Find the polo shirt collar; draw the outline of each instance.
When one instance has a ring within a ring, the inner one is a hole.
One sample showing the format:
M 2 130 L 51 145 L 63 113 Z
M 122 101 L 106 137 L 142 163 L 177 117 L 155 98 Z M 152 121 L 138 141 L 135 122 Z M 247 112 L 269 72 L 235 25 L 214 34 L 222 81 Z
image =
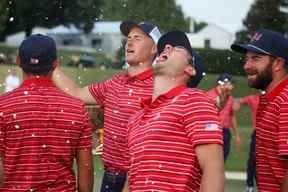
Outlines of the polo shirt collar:
M 178 95 L 184 90 L 187 88 L 186 86 L 182 85 L 180 86 L 178 86 L 171 89 L 167 92 L 159 96 L 155 99 L 153 103 L 158 101 L 159 99 L 163 98 L 170 99 Z M 149 97 L 151 98 L 145 99 L 143 101 L 143 103 L 142 103 L 144 107 L 150 106 L 152 103 L 152 97 Z
M 51 79 L 44 77 L 30 77 L 32 78 L 28 78 L 23 81 L 23 85 L 26 86 L 36 85 L 37 86 L 54 86 L 54 84 Z
M 132 76 L 127 73 L 126 75 L 128 80 L 130 80 L 137 79 L 142 81 L 147 79 L 153 76 L 153 71 L 150 67 L 150 69 L 148 69 L 136 75 L 134 75 Z
M 268 101 L 272 101 L 284 88 L 288 85 L 288 79 L 283 80 L 280 84 L 279 84 L 272 90 L 268 93 L 267 94 L 266 96 Z

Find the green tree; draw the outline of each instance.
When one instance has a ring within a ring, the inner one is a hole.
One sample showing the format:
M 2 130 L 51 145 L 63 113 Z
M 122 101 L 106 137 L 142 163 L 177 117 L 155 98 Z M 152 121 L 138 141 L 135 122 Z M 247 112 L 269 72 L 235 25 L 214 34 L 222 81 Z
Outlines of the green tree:
M 102 0 L 84 0 L 86 1 L 78 0 L 31 0 L 27 1 L 19 0 L 9 0 L 7 5 L 8 15 L 6 21 L 6 27 L 2 35 L 6 35 L 20 31 L 24 30 L 26 32 L 26 36 L 29 36 L 35 26 L 52 27 L 61 24 L 65 25 L 70 24 L 74 24 L 79 28 L 83 29 L 86 33 L 92 29 L 95 19 L 99 16 L 100 12 L 100 8 Z
M 280 32 L 284 33 L 285 31 L 286 15 L 285 13 L 280 11 L 280 5 L 285 5 L 281 3 L 288 0 L 255 0 L 254 5 L 253 3 L 246 17 L 243 22 L 245 28 L 242 30 L 236 33 L 236 38 L 238 42 L 248 41 L 246 40 L 249 38 L 249 34 L 254 31 L 260 28 L 266 28 Z
M 195 20 L 194 25 L 194 32 L 197 33 L 198 32 L 204 28 L 208 25 L 206 22 L 196 22 Z
M 103 20 L 109 21 L 128 20 L 132 20 L 136 22 L 144 21 L 148 21 L 158 25 L 162 31 L 176 30 L 182 30 L 189 33 L 190 19 L 185 17 L 180 6 L 176 5 L 175 0 L 140 0 L 142 1 L 136 0 L 105 0 L 103 7 Z
M 7 0 L 4 0 L 0 1 L 0 14 L 1 12 L 0 17 L 0 35 L 1 33 L 1 32 L 5 30 L 5 26 L 8 14 L 7 4 L 8 2 Z M 1 39 L 3 37 L 0 37 L 0 41 Z

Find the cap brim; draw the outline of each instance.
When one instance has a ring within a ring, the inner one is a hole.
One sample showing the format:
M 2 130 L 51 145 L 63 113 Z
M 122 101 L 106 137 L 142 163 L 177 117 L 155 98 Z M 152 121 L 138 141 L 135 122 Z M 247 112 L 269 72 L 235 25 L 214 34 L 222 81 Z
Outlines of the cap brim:
M 120 29 L 121 33 L 125 36 L 128 36 L 129 32 L 130 34 L 131 29 L 135 27 L 139 27 L 138 24 L 132 21 L 123 21 L 120 25 Z
M 248 51 L 251 52 L 259 54 L 266 54 L 270 55 L 270 53 L 266 52 L 267 51 L 260 49 L 262 48 L 258 48 L 258 47 L 251 44 L 232 44 L 231 47 L 232 50 L 236 52 L 246 54 Z

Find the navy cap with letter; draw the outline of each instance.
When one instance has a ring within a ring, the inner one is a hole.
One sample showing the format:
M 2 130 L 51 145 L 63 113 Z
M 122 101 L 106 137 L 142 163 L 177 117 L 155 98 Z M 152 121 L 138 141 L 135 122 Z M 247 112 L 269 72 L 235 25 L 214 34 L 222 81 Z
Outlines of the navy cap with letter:
M 259 54 L 263 54 L 270 55 L 275 57 L 279 57 L 283 58 L 286 62 L 287 65 L 288 61 L 288 39 L 284 37 L 284 35 L 278 32 L 266 29 L 260 29 L 253 33 L 251 40 L 246 44 L 233 44 L 231 45 L 231 49 L 236 52 L 243 53 L 247 53 L 247 51 Z
M 155 44 L 157 44 L 158 41 L 161 36 L 161 33 L 158 27 L 150 23 L 145 21 L 138 24 L 132 21 L 123 21 L 120 25 L 120 29 L 123 35 L 127 37 L 130 32 L 133 28 L 137 27 L 143 31 L 144 33 L 150 37 L 151 37 Z
M 190 42 L 188 38 L 184 32 L 180 31 L 170 31 L 162 36 L 159 40 L 157 45 L 157 49 L 159 56 L 163 50 L 164 50 L 166 45 L 168 44 L 174 47 L 179 46 L 183 47 L 189 52 L 193 59 L 193 63 L 196 71 L 196 75 L 188 82 L 187 86 L 193 88 L 193 87 L 197 87 L 200 82 L 205 75 L 203 63 L 202 65 L 202 59 L 200 55 L 196 53 L 196 51 L 192 49 Z

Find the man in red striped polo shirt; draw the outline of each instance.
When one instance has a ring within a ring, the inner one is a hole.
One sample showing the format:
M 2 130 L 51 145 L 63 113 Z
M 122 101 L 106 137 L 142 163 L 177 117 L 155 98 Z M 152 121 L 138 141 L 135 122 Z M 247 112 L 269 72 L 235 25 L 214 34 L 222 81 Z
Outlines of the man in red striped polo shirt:
M 133 116 L 130 120 L 128 126 L 128 144 L 130 164 L 129 175 L 129 187 L 130 191 L 166 191 L 173 192 L 177 191 L 186 192 L 195 192 L 200 190 L 200 185 L 202 192 L 224 192 L 224 174 L 222 140 L 222 130 L 220 126 L 216 109 L 214 105 L 205 93 L 197 89 L 191 89 L 186 86 L 188 82 L 196 74 L 193 59 L 194 54 L 188 39 L 184 32 L 178 31 L 173 31 L 166 34 L 161 37 L 157 45 L 160 55 L 155 65 L 154 71 L 155 78 L 152 98 L 147 99 L 143 101 L 143 109 Z
M 23 71 L 24 80 L 21 86 L 12 91 L 5 94 L 0 97 L 0 153 L 4 166 L 4 172 L 5 180 L 3 184 L 0 188 L 0 192 L 13 192 L 17 191 L 22 192 L 32 191 L 43 192 L 75 192 L 76 190 L 83 192 L 91 192 L 93 189 L 93 165 L 91 149 L 92 147 L 92 128 L 87 111 L 83 102 L 66 94 L 55 86 L 51 79 L 52 72 L 56 64 L 56 46 L 54 40 L 50 37 L 38 34 L 30 36 L 22 42 L 19 48 L 19 54 L 17 62 Z M 77 186 L 73 167 L 74 159 L 76 159 L 77 168 Z
M 126 61 L 129 65 L 127 71 L 113 77 L 105 82 L 97 83 L 81 88 L 68 78 L 57 68 L 55 71 L 53 81 L 62 89 L 68 93 L 81 99 L 87 103 L 92 103 L 100 105 L 104 111 L 104 149 L 102 158 L 105 169 L 101 190 L 103 192 L 121 192 L 123 188 L 126 179 L 126 175 L 128 168 L 128 157 L 126 140 L 128 119 L 136 112 L 141 109 L 141 101 L 143 98 L 150 97 L 152 93 L 153 79 L 151 67 L 157 52 L 156 44 L 161 34 L 157 26 L 147 22 L 137 24 L 133 22 L 127 21 L 121 23 L 120 27 L 121 33 L 127 37 L 127 42 L 125 48 L 125 55 Z
M 258 108 L 256 120 L 256 176 L 258 188 L 260 192 L 288 192 L 288 186 L 288 115 L 288 75 L 287 71 L 288 61 L 288 40 L 280 33 L 265 29 L 260 29 L 253 34 L 249 43 L 245 44 L 232 44 L 231 49 L 235 51 L 246 54 L 246 60 L 244 67 L 248 77 L 248 85 L 257 89 L 261 89 L 266 91 L 260 97 L 260 102 Z

